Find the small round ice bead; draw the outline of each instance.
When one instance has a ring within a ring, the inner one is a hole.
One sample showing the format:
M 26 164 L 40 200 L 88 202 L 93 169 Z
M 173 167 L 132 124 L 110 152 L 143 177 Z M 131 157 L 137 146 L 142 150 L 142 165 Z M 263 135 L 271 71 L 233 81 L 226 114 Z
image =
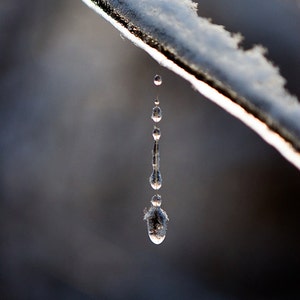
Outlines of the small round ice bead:
M 162 112 L 160 107 L 156 106 L 155 106 L 152 111 L 152 113 L 151 117 L 153 121 L 157 123 L 158 122 L 162 119 Z
M 153 132 L 152 130 L 152 135 L 155 141 L 158 141 L 159 140 L 161 136 L 161 132 L 159 128 L 158 127 L 154 127 Z
M 160 86 L 162 83 L 162 77 L 159 75 L 155 75 L 154 78 L 154 83 L 156 86 Z
M 161 205 L 162 200 L 161 202 L 161 196 L 157 194 L 153 196 L 151 200 L 151 204 L 156 207 L 160 207 Z

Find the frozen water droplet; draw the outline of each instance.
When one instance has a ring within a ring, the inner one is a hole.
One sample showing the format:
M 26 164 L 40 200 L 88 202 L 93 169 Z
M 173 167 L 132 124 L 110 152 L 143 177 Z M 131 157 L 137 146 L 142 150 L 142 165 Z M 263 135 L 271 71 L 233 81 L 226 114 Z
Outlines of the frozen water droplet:
M 161 107 L 155 106 L 152 111 L 152 115 L 151 117 L 154 122 L 159 122 L 162 118 L 162 112 L 160 108 Z
M 158 141 L 160 139 L 161 135 L 161 133 L 160 128 L 156 127 L 155 126 L 152 132 L 153 137 L 155 141 Z
M 157 140 L 156 142 L 155 140 L 153 149 L 152 154 L 152 165 L 155 170 L 159 170 L 160 157 L 159 150 L 159 144 Z
M 162 179 L 161 174 L 159 170 L 153 170 L 153 171 L 149 179 L 149 181 L 151 185 L 151 187 L 155 190 L 159 190 L 161 188 L 162 184 Z
M 159 75 L 155 75 L 154 78 L 154 83 L 156 86 L 160 86 L 162 83 L 162 77 Z
M 157 107 L 160 103 L 158 98 L 157 97 L 154 101 L 154 103 Z
M 168 217 L 165 211 L 159 207 L 152 206 L 145 214 L 144 218 L 147 222 L 147 228 L 149 237 L 151 241 L 155 244 L 161 244 L 165 238 L 166 237 L 167 225 Z
M 162 197 L 158 194 L 157 194 L 153 196 L 151 200 L 152 205 L 155 207 L 160 207 L 161 205 L 161 201 L 162 203 L 161 198 Z

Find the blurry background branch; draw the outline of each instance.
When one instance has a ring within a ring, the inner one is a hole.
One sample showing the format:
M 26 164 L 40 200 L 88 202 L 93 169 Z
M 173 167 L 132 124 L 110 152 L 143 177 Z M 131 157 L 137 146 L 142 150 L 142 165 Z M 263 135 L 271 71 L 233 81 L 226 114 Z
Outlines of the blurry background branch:
M 273 146 L 287 159 L 300 170 L 300 104 L 296 97 L 289 94 L 285 88 L 286 80 L 279 74 L 279 70 L 275 67 L 264 57 L 265 49 L 259 46 L 246 50 L 240 49 L 241 36 L 231 34 L 222 27 L 210 23 L 207 19 L 201 18 L 196 15 L 196 5 L 191 1 L 174 1 L 170 2 L 163 0 L 156 1 L 146 0 L 137 2 L 129 0 L 122 1 L 114 0 L 109 1 L 93 0 L 82 0 L 86 3 L 109 21 L 125 36 L 147 52 L 162 65 L 170 69 L 192 83 L 195 88 L 205 96 L 239 119 L 259 134 L 262 138 Z

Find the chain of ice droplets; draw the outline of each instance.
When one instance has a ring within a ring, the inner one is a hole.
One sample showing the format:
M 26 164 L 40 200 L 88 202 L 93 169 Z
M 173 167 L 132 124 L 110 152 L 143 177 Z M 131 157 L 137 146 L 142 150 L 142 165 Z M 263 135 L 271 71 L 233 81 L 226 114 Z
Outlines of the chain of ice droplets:
M 151 207 L 145 211 L 144 219 L 147 223 L 148 234 L 150 239 L 153 243 L 158 244 L 162 243 L 166 236 L 167 225 L 168 217 L 165 211 L 161 207 L 161 197 L 158 193 L 152 197 L 151 202 Z M 159 106 L 159 102 L 158 95 L 154 102 L 155 106 L 152 111 L 151 117 L 155 124 L 153 129 L 152 134 L 154 141 L 154 146 L 152 152 L 152 164 L 153 170 L 149 180 L 151 187 L 155 190 L 159 190 L 162 185 L 162 179 L 160 171 L 160 163 L 159 142 L 161 135 L 161 130 L 155 125 L 161 120 L 162 116 L 162 112 Z M 160 75 L 156 75 L 154 78 L 154 84 L 159 87 L 162 83 L 162 79 Z

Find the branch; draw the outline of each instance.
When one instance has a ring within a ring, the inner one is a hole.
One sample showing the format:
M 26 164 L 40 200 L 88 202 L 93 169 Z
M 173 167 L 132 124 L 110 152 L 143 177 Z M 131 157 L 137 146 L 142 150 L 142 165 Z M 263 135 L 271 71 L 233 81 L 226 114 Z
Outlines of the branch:
M 168 68 L 187 80 L 203 95 L 239 119 L 256 132 L 267 142 L 276 148 L 283 156 L 300 170 L 300 106 L 299 101 L 285 90 L 285 79 L 279 74 L 279 70 L 263 56 L 265 51 L 260 45 L 246 51 L 239 48 L 242 36 L 229 33 L 221 26 L 215 25 L 197 15 L 195 4 L 189 0 L 138 0 L 112 0 L 108 1 L 98 0 L 82 0 L 88 5 L 107 20 L 120 31 L 123 35 L 148 53 L 163 66 Z

